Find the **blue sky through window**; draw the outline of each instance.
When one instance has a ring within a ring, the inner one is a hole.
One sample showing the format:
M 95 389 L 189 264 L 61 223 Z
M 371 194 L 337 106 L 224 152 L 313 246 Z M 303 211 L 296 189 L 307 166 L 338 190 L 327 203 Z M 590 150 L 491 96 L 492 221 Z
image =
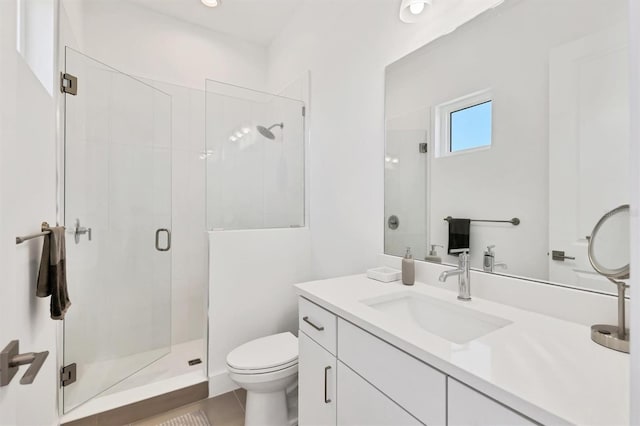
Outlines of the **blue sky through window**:
M 450 113 L 450 151 L 453 152 L 487 146 L 491 146 L 491 129 L 492 101 L 487 102 Z

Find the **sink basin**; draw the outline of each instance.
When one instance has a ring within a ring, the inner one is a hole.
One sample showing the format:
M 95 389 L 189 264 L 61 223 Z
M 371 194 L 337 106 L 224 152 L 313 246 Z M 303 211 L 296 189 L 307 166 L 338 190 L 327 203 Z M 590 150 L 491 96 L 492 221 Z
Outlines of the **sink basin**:
M 370 307 L 391 316 L 397 320 L 420 328 L 428 332 L 439 336 L 453 343 L 463 344 L 511 324 L 511 321 L 451 303 L 412 292 L 405 292 L 396 294 L 360 301 Z

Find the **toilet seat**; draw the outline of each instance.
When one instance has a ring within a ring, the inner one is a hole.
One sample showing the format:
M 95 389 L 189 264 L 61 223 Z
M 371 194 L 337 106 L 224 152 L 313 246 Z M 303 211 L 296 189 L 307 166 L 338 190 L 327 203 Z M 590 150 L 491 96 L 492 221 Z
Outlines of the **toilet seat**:
M 298 354 L 298 340 L 290 331 L 253 340 L 238 347 L 229 353 L 226 360 L 229 371 L 238 374 L 261 374 L 277 372 L 295 366 L 297 372 Z
M 261 374 L 272 373 L 280 371 L 292 367 L 297 366 L 299 360 L 295 359 L 296 360 L 281 365 L 268 368 L 256 369 L 242 369 L 233 367 L 227 363 L 227 367 L 230 372 L 237 374 Z

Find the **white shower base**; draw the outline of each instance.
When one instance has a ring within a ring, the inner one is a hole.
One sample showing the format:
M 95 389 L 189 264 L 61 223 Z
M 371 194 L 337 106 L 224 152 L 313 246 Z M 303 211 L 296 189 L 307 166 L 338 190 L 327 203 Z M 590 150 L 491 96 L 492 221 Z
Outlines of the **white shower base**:
M 68 422 L 116 408 L 202 382 L 207 379 L 205 368 L 206 362 L 206 352 L 203 338 L 179 344 L 173 345 L 170 353 L 141 370 L 66 414 L 62 416 L 61 422 Z M 188 361 L 199 357 L 203 363 L 192 366 L 188 366 Z M 102 369 L 108 367 L 101 364 L 94 367 Z M 82 385 L 79 381 L 76 385 Z

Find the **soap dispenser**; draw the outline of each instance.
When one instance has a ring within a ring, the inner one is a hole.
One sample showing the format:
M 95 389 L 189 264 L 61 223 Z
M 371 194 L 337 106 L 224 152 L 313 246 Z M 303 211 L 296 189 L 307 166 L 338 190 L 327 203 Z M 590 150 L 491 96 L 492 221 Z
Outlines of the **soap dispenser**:
M 493 272 L 494 268 L 495 260 L 495 254 L 493 251 L 493 247 L 494 249 L 495 245 L 489 245 L 484 253 L 483 262 L 483 270 L 486 272 Z
M 402 260 L 402 281 L 404 285 L 414 285 L 415 279 L 415 264 L 411 254 L 410 248 L 408 246 L 404 257 Z
M 431 249 L 428 254 L 429 255 L 425 256 L 425 261 L 436 263 L 442 263 L 442 258 L 438 255 L 436 247 L 439 247 L 444 248 L 444 246 L 436 244 L 431 244 Z

